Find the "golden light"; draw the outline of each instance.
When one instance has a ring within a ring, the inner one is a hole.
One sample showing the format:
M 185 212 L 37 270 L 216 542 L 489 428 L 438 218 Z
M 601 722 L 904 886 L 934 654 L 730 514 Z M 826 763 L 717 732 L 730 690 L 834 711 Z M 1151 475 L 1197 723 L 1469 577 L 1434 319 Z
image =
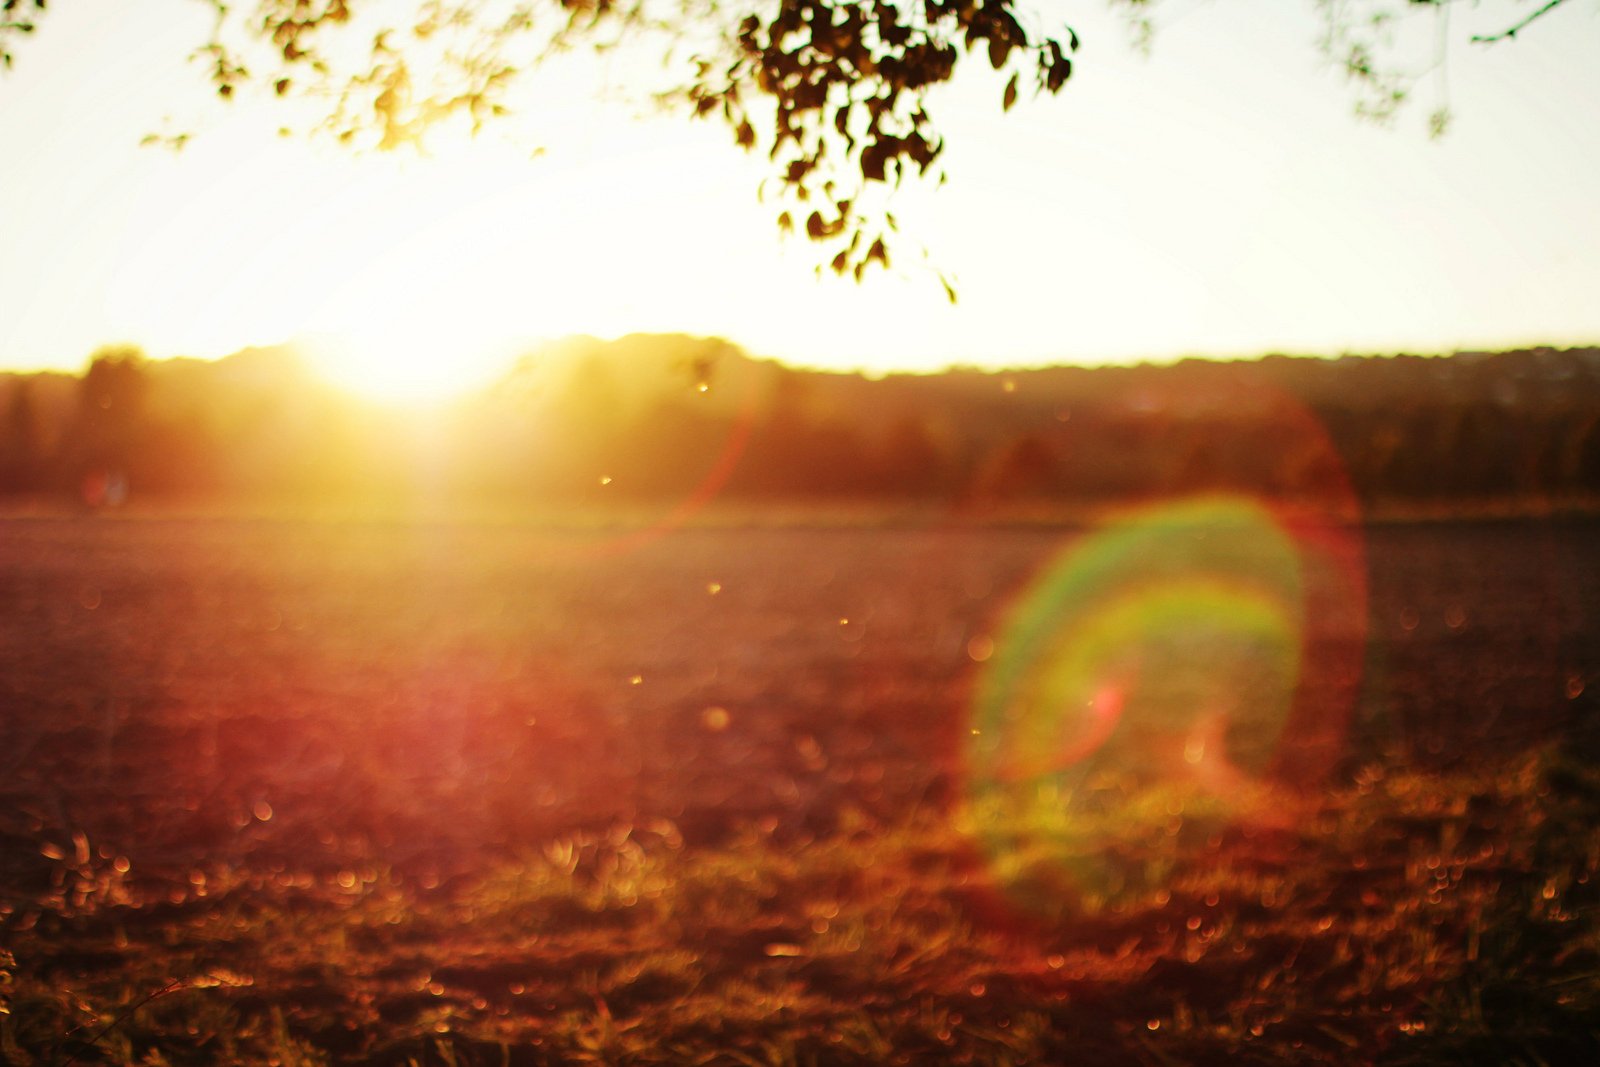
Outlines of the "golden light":
M 499 196 L 465 200 L 455 183 L 461 169 L 440 164 L 426 174 L 421 189 L 412 181 L 379 188 L 364 206 L 363 217 L 328 228 L 319 238 L 325 256 L 345 259 L 346 265 L 320 292 L 303 328 L 313 339 L 311 355 L 322 375 L 338 386 L 368 398 L 385 401 L 444 400 L 488 383 L 510 363 L 540 316 L 541 271 L 535 265 L 526 227 L 508 225 L 504 218 L 512 208 Z M 419 192 L 435 196 L 431 204 L 415 202 Z
M 357 332 L 316 337 L 304 343 L 318 377 L 348 393 L 384 404 L 411 406 L 446 402 L 489 384 L 505 370 L 512 358 L 503 348 L 456 333 L 446 321 L 419 325 L 393 321 Z
M 384 403 L 446 400 L 490 382 L 540 338 L 572 332 L 621 333 L 634 326 L 612 290 L 594 282 L 607 276 L 601 250 L 616 247 L 623 235 L 592 214 L 574 217 L 574 173 L 487 144 L 455 145 L 435 155 L 338 157 L 303 148 L 271 146 L 239 168 L 252 181 L 264 173 L 277 175 L 276 198 L 260 197 L 260 210 L 242 211 L 223 193 L 187 198 L 153 180 L 144 192 L 147 209 L 124 239 L 129 264 L 113 283 L 108 301 L 134 338 L 156 338 L 161 349 L 218 357 L 249 344 L 299 343 L 319 376 L 347 391 Z M 197 161 L 223 186 L 232 174 L 209 148 Z M 196 294 L 199 300 L 175 299 L 174 293 Z

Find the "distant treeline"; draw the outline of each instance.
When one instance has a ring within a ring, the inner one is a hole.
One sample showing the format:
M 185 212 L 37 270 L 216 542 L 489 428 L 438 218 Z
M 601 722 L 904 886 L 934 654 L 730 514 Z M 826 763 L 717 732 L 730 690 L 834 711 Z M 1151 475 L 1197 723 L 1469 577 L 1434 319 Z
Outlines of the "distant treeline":
M 722 340 L 632 335 L 615 342 L 575 339 L 527 357 L 493 387 L 439 409 L 402 411 L 362 403 L 319 383 L 292 349 L 253 349 L 217 362 L 145 360 L 135 349 L 96 352 L 84 374 L 0 375 L 0 493 L 114 504 L 127 500 L 473 499 L 588 504 L 694 499 L 927 501 L 976 510 L 1018 503 L 1090 503 L 1209 489 L 1235 489 L 1293 498 L 1355 495 L 1363 504 L 1473 500 L 1585 506 L 1600 497 L 1600 349 L 1544 349 L 1431 357 L 1289 358 L 1094 369 L 1073 368 L 869 377 L 802 371 L 752 359 Z

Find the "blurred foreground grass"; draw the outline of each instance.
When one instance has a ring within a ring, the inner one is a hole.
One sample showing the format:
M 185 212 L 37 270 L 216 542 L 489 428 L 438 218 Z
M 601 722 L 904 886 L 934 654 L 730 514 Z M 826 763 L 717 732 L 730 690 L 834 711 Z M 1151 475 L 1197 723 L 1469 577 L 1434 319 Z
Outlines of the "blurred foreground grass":
M 1308 616 L 1307 658 L 1361 648 L 1365 663 L 1342 766 L 1306 800 L 1245 821 L 1230 790 L 1189 798 L 1150 761 L 1088 797 L 1059 774 L 992 787 L 970 764 L 974 691 L 1018 593 L 1076 534 L 1042 527 L 688 529 L 648 542 L 492 525 L 145 520 L 132 521 L 17 520 L 0 529 L 0 1056 L 5 1064 L 960 1064 L 1600 1063 L 1600 965 L 1595 884 L 1600 857 L 1600 772 L 1595 772 L 1599 577 L 1594 523 L 1370 526 L 1365 533 L 1372 596 L 1365 634 Z
M 484 855 L 478 870 L 444 877 L 386 866 L 378 852 L 346 842 L 338 871 L 218 864 L 166 880 L 137 880 L 83 837 L 42 846 L 51 867 L 47 888 L 30 900 L 8 895 L 2 913 L 0 1059 L 13 1064 L 831 1064 L 1600 1063 L 1600 772 L 1552 748 L 1429 774 L 1383 760 L 1360 766 L 1293 824 L 1248 831 L 1219 823 L 1196 834 L 1159 822 L 1096 838 L 1032 839 L 1029 863 L 992 863 L 969 832 L 976 812 L 921 809 L 894 823 L 849 811 L 823 832 L 757 819 L 715 843 L 691 844 L 666 820 L 567 834 L 523 850 Z M 1076 873 L 1119 865 L 1147 872 L 1095 893 L 1081 891 Z M 1046 912 L 1009 882 L 1043 878 L 1062 889 Z

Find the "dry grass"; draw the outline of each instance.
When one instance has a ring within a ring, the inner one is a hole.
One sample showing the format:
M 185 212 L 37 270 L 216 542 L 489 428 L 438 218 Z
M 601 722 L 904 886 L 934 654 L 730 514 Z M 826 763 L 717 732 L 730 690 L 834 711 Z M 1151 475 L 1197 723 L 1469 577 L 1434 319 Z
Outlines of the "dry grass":
M 699 533 L 619 559 L 545 553 L 510 530 L 224 526 L 130 523 L 9 528 L 0 575 L 9 606 L 0 792 L 0 1060 L 18 1064 L 842 1064 L 1575 1063 L 1600 1054 L 1600 773 L 1532 720 L 1516 747 L 1468 730 L 1444 753 L 1394 708 L 1407 694 L 1451 692 L 1464 662 L 1501 646 L 1492 604 L 1467 601 L 1469 626 L 1430 634 L 1426 602 L 1413 650 L 1378 625 L 1401 605 L 1375 586 L 1373 695 L 1345 770 L 1292 819 L 1245 824 L 1190 798 L 1146 792 L 1117 808 L 1007 808 L 961 780 L 958 738 L 975 667 L 963 652 L 1054 539 L 1044 530 L 891 535 L 821 530 Z M 1521 654 L 1474 677 L 1499 687 L 1527 665 Z

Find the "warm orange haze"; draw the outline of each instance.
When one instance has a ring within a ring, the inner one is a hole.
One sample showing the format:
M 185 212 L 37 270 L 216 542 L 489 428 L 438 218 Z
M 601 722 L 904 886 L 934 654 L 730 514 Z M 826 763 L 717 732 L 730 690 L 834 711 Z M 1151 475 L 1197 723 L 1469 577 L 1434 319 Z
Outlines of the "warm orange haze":
M 1600 485 L 1600 354 L 1596 350 L 872 377 L 794 371 L 711 339 L 639 336 L 546 348 L 494 387 L 439 409 L 363 404 L 327 387 L 286 349 L 166 365 L 107 349 L 82 378 L 42 375 L 1 381 L 0 649 L 5 657 L 0 897 L 9 1047 L 100 1062 L 268 1059 L 320 1062 L 783 1062 L 789 1047 L 825 1063 L 1055 1061 L 1081 1048 L 1108 1062 L 1214 1063 L 1219 1056 L 1428 1062 L 1532 1051 L 1554 1063 L 1591 1051 L 1596 525 Z
M 660 10 L 675 47 L 618 8 L 269 0 L 244 10 L 22 1 L 0 12 L 6 236 L 0 244 L 0 1062 L 26 1065 L 1059 1064 L 1576 1064 L 1600 1061 L 1600 327 L 1593 13 L 1580 3 L 1400 5 L 1411 18 L 1371 21 L 1385 4 L 1115 4 L 1067 13 L 985 5 L 792 3 Z M 1405 92 L 1395 130 L 1351 120 Z M 576 44 L 518 80 L 556 26 Z M 1121 46 L 1148 13 L 1157 32 L 1148 61 Z M 655 92 L 677 88 L 679 111 L 636 122 Z M 143 131 L 182 138 L 181 152 L 134 148 Z

